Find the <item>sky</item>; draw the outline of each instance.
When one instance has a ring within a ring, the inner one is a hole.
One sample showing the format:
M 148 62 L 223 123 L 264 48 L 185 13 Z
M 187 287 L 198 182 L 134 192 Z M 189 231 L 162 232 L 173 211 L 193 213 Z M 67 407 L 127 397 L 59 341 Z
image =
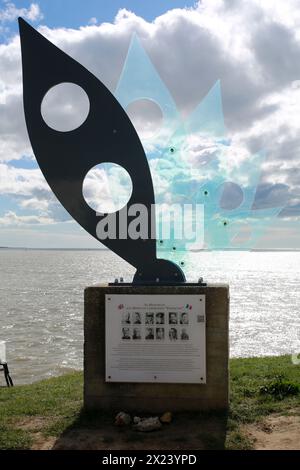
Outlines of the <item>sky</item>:
M 152 21 L 158 16 L 173 8 L 193 7 L 196 2 L 193 0 L 156 0 L 152 2 L 145 2 L 138 0 L 121 1 L 117 0 L 85 0 L 84 2 L 81 0 L 42 0 L 38 2 L 32 2 L 25 0 L 12 2 L 8 1 L 1 2 L 7 6 L 2 7 L 3 11 L 8 11 L 19 10 L 18 14 L 24 16 L 21 10 L 26 11 L 29 21 L 36 11 L 36 18 L 40 24 L 45 24 L 51 28 L 57 28 L 61 27 L 68 28 L 78 28 L 90 24 L 100 24 L 104 22 L 112 22 L 120 9 L 126 8 L 148 21 Z M 17 32 L 17 26 L 12 18 L 9 28 L 11 31 Z
M 258 208 L 279 207 L 279 215 L 269 223 L 259 244 L 261 248 L 300 248 L 300 170 L 299 161 L 300 139 L 299 128 L 300 100 L 300 8 L 299 0 L 271 1 L 250 0 L 157 1 L 153 2 L 130 1 L 68 0 L 16 1 L 0 2 L 0 246 L 96 248 L 101 245 L 73 221 L 53 195 L 36 163 L 27 135 L 22 105 L 22 80 L 17 18 L 21 16 L 59 47 L 97 76 L 116 95 L 116 89 L 134 32 L 158 74 L 162 84 L 169 92 L 181 118 L 187 120 L 216 84 L 220 83 L 226 135 L 230 150 L 226 169 L 227 175 L 242 179 L 246 174 L 244 162 L 252 162 L 251 158 L 259 152 L 264 152 L 254 206 Z M 135 125 L 141 129 L 151 129 L 159 124 L 160 115 L 156 108 L 137 109 Z M 214 151 L 212 142 L 194 144 L 193 158 L 201 159 L 201 164 L 212 156 Z M 55 101 L 49 100 L 48 111 L 50 118 L 55 114 Z M 94 187 L 93 174 L 88 182 L 88 191 Z M 160 182 L 162 190 L 166 192 L 165 182 Z M 79 112 L 85 104 L 79 101 Z M 69 117 L 76 114 L 72 108 Z M 104 191 L 98 189 L 99 198 Z

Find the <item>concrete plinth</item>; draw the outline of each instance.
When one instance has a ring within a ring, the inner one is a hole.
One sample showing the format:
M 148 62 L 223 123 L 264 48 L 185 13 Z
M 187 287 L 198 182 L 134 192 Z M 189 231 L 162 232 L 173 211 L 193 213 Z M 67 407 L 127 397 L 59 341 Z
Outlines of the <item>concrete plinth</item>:
M 228 389 L 229 377 L 228 369 L 229 351 L 228 325 L 229 321 L 229 286 L 222 284 L 211 284 L 206 287 L 194 286 L 146 286 L 98 285 L 85 288 L 84 333 L 84 407 L 88 410 L 105 410 L 159 413 L 167 410 L 176 411 L 210 411 L 224 410 L 228 408 L 229 393 Z M 163 294 L 206 295 L 206 354 L 207 384 L 146 383 L 105 383 L 105 298 L 105 294 Z

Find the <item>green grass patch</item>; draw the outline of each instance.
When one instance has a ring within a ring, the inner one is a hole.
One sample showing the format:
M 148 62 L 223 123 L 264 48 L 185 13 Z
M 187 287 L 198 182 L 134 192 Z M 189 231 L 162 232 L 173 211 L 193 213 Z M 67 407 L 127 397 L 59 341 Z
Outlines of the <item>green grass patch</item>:
M 10 427 L 4 426 L 0 426 L 0 449 L 14 449 L 16 450 L 29 449 L 33 441 L 31 436 L 29 433 L 22 430 L 16 429 Z
M 280 375 L 270 382 L 260 387 L 260 395 L 268 395 L 272 397 L 277 400 L 282 400 L 287 397 L 294 396 L 299 394 L 299 386 L 296 384 L 286 380 Z
M 96 427 L 98 421 L 111 423 L 113 417 L 108 414 L 87 414 L 82 412 L 83 394 L 83 375 L 80 371 L 27 385 L 10 388 L 0 387 L 0 449 L 29 449 L 34 440 L 34 434 L 38 432 L 45 436 L 59 436 L 68 428 L 73 426 L 77 428 L 81 426 Z M 292 364 L 290 356 L 240 359 L 231 359 L 230 364 L 230 395 L 231 399 L 230 408 L 227 424 L 226 449 L 240 449 L 251 448 L 251 442 L 241 433 L 241 425 L 247 423 L 258 421 L 272 413 L 277 412 L 283 414 L 300 407 L 300 367 Z M 36 420 L 39 424 L 35 427 L 23 426 L 24 421 Z M 208 443 L 208 448 L 213 448 L 215 444 L 213 438 Z
M 230 413 L 230 417 L 235 421 L 239 423 L 247 423 L 254 422 L 271 413 L 278 412 L 283 413 L 292 408 L 300 406 L 300 396 L 298 392 L 300 385 L 300 367 L 292 364 L 290 356 L 281 356 L 279 357 L 273 357 L 238 359 L 231 359 L 230 364 L 231 379 L 230 388 L 231 404 Z M 282 391 L 280 396 L 280 384 L 282 384 Z
M 45 417 L 45 423 L 41 430 L 46 435 L 52 435 L 57 436 L 78 419 L 78 416 L 82 407 L 83 393 L 83 377 L 81 372 L 75 372 L 66 375 L 45 380 L 28 385 L 17 386 L 10 388 L 4 387 L 0 389 L 0 449 L 24 449 L 29 448 L 32 442 L 32 430 L 21 430 L 19 424 L 24 418 Z

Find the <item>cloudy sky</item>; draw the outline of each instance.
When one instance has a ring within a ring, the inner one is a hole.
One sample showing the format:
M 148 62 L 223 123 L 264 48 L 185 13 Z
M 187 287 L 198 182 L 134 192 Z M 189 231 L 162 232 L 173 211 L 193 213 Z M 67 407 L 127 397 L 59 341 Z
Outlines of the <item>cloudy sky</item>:
M 300 165 L 300 6 L 298 0 L 247 0 L 157 1 L 153 2 L 80 0 L 43 0 L 37 3 L 23 0 L 13 2 L 1 0 L 0 5 L 0 246 L 55 247 L 96 247 L 100 245 L 74 223 L 52 194 L 40 171 L 33 155 L 27 135 L 22 106 L 21 59 L 16 17 L 21 16 L 59 47 L 81 63 L 104 82 L 111 91 L 115 92 L 133 34 L 136 33 L 165 87 L 170 93 L 181 118 L 186 120 L 219 80 L 222 94 L 222 101 L 227 143 L 231 142 L 228 161 L 236 167 L 243 159 L 248 161 L 247 172 L 251 167 L 251 156 L 264 153 L 254 205 L 256 209 L 280 207 L 279 215 L 266 232 L 259 246 L 269 248 L 300 248 Z M 161 122 L 157 109 L 143 109 L 142 103 L 136 114 L 136 126 L 150 132 Z M 48 103 L 48 113 L 51 119 L 55 110 L 55 100 Z M 95 175 L 91 175 L 87 191 L 95 186 Z M 211 146 L 201 150 L 201 155 L 206 159 Z M 80 110 L 84 109 L 84 103 L 79 101 Z M 68 110 L 70 116 L 74 116 L 74 109 Z

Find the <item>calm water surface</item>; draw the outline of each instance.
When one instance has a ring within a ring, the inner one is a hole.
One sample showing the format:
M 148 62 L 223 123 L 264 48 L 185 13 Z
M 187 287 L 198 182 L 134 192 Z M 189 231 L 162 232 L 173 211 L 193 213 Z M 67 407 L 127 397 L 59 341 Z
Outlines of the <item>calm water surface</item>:
M 70 369 L 82 369 L 83 353 L 83 290 L 86 286 L 101 282 L 112 281 L 117 277 L 123 276 L 125 280 L 130 281 L 135 270 L 109 251 L 62 251 L 0 250 L 0 340 L 7 340 L 7 358 L 15 383 L 25 383 L 59 374 Z M 300 352 L 300 252 L 207 252 L 205 253 L 194 253 L 186 263 L 186 275 L 189 280 L 196 280 L 202 275 L 207 282 L 228 282 L 230 286 L 231 305 L 230 334 L 231 357 L 240 357 L 289 354 Z

